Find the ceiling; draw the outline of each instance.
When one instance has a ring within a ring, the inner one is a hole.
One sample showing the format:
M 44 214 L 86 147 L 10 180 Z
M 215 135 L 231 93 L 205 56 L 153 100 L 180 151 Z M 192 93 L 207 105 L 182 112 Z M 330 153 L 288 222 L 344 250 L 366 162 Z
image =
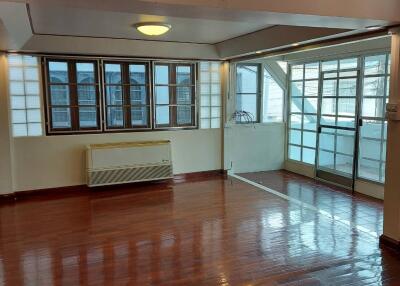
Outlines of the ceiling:
M 91 0 L 0 0 L 0 50 L 9 50 L 37 52 L 126 55 L 145 56 L 199 58 L 228 58 L 240 55 L 245 55 L 261 51 L 270 51 L 290 47 L 294 44 L 303 45 L 340 37 L 347 37 L 366 32 L 366 27 L 374 25 L 387 26 L 400 24 L 400 1 L 396 0 L 375 0 L 324 0 L 322 4 L 312 0 L 263 0 Z M 131 26 L 137 22 L 158 21 L 169 23 L 172 27 L 171 31 L 162 36 L 152 37 L 141 34 Z
M 69 8 L 53 6 L 35 5 L 30 5 L 30 13 L 33 29 L 36 34 L 81 36 L 115 38 L 150 40 L 184 42 L 212 44 L 259 30 L 273 26 L 261 20 L 250 22 L 237 21 L 229 20 L 220 20 L 163 16 L 107 11 L 92 10 L 77 8 Z M 166 34 L 156 38 L 139 33 L 132 25 L 139 22 L 145 22 L 150 21 L 165 22 L 170 24 L 173 28 Z

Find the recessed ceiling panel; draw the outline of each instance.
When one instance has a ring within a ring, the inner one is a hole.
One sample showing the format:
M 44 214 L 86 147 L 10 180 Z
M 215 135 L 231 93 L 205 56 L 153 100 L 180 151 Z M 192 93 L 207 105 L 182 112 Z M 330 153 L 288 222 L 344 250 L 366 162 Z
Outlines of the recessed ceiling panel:
M 262 29 L 267 28 L 271 26 L 262 21 L 252 22 L 217 20 L 194 18 L 168 17 L 161 16 L 104 11 L 50 6 L 46 5 L 30 4 L 30 10 L 32 23 L 35 33 L 40 34 L 63 35 L 117 38 L 169 41 L 201 43 L 213 44 L 219 42 L 235 37 Z M 159 21 L 169 23 L 172 27 L 171 31 L 164 35 L 155 37 L 146 36 L 138 32 L 133 26 L 136 22 Z

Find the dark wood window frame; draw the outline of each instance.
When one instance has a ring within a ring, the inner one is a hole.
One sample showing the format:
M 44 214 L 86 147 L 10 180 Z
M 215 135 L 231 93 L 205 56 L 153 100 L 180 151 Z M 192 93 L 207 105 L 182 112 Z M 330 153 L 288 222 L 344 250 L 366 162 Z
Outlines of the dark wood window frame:
M 196 63 L 192 62 L 154 61 L 153 64 L 153 81 L 154 107 L 154 129 L 173 129 L 177 128 L 192 129 L 197 129 L 197 108 L 196 99 L 197 101 L 196 87 L 197 67 Z M 177 84 L 177 79 L 176 68 L 178 67 L 190 67 L 191 72 L 190 79 L 190 84 Z M 191 100 L 190 104 L 178 103 L 177 96 L 177 89 L 181 87 L 190 87 L 191 95 Z M 191 113 L 191 120 L 190 124 L 180 124 L 178 121 L 178 107 L 190 107 Z M 156 82 L 156 66 L 168 66 L 168 84 L 161 84 Z M 169 106 L 169 124 L 157 124 L 157 108 L 162 106 Z M 157 96 L 156 87 L 168 87 L 169 97 L 169 104 L 164 103 L 164 104 L 157 103 Z
M 150 61 L 123 61 L 109 59 L 102 62 L 103 86 L 103 103 L 104 108 L 103 112 L 104 116 L 104 131 L 111 131 L 146 130 L 152 130 L 152 100 L 150 84 Z M 145 65 L 145 84 L 132 84 L 130 80 L 130 72 L 129 67 L 132 65 Z M 114 83 L 107 83 L 106 76 L 106 64 L 113 64 L 120 65 L 122 82 L 120 84 Z M 122 108 L 123 124 L 119 126 L 112 126 L 108 124 L 108 109 L 113 107 L 118 107 Z M 147 125 L 138 125 L 132 124 L 132 107 L 147 108 Z M 122 95 L 122 104 L 109 104 L 107 100 L 107 87 L 111 86 L 117 86 L 121 87 Z M 146 104 L 132 104 L 132 100 L 131 87 L 144 87 L 146 92 Z
M 85 133 L 102 132 L 101 119 L 100 80 L 99 75 L 99 62 L 95 59 L 73 59 L 58 57 L 42 58 L 42 62 L 45 67 L 43 70 L 45 80 L 44 82 L 44 89 L 46 92 L 45 100 L 46 112 L 46 130 L 47 134 L 64 134 Z M 68 72 L 68 78 L 67 82 L 56 83 L 51 81 L 49 65 L 50 62 L 62 62 L 67 64 Z M 77 83 L 77 71 L 76 64 L 80 63 L 89 63 L 94 65 L 94 83 Z M 70 112 L 70 127 L 53 127 L 53 123 L 52 112 L 54 108 L 68 108 Z M 81 127 L 79 115 L 80 108 L 84 108 L 87 107 L 96 108 L 96 127 Z M 51 98 L 51 86 L 68 86 L 69 104 L 53 104 Z M 96 95 L 95 97 L 96 103 L 94 104 L 79 104 L 78 86 L 94 86 Z

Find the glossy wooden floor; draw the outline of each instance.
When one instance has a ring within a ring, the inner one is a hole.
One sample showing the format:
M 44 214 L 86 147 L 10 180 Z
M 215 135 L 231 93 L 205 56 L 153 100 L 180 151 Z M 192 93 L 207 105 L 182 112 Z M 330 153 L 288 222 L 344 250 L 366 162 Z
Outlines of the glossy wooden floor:
M 5 285 L 274 285 L 400 285 L 400 259 L 392 253 L 378 249 L 378 239 L 373 233 L 323 212 L 294 203 L 235 179 L 215 177 L 188 183 L 168 184 L 131 185 L 113 190 L 95 192 L 81 191 L 65 197 L 61 196 L 32 197 L 13 204 L 1 205 L 0 210 L 0 282 Z M 336 202 L 338 192 L 332 190 L 328 193 L 323 190 L 323 203 Z M 376 203 L 355 199 L 359 205 L 374 208 Z M 283 173 L 274 173 L 269 180 L 282 180 Z M 297 185 L 306 187 L 307 181 L 298 180 Z M 354 212 L 364 212 L 365 208 L 354 208 Z M 318 190 L 314 190 L 309 196 L 318 196 Z

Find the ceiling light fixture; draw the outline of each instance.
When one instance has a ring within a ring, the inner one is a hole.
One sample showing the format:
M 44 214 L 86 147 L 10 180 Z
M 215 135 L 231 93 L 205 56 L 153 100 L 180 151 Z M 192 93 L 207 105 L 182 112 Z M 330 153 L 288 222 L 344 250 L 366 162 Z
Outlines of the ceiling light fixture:
M 373 25 L 371 26 L 367 26 L 366 29 L 369 30 L 375 30 L 383 28 L 382 26 L 377 25 Z
M 261 52 L 263 51 L 257 51 L 254 53 L 259 54 L 263 53 Z
M 146 22 L 142 23 L 138 23 L 133 26 L 140 32 L 146 35 L 153 36 L 157 36 L 162 35 L 166 33 L 171 29 L 171 25 L 159 22 Z
M 299 43 L 293 43 L 292 46 L 295 47 L 299 46 Z

